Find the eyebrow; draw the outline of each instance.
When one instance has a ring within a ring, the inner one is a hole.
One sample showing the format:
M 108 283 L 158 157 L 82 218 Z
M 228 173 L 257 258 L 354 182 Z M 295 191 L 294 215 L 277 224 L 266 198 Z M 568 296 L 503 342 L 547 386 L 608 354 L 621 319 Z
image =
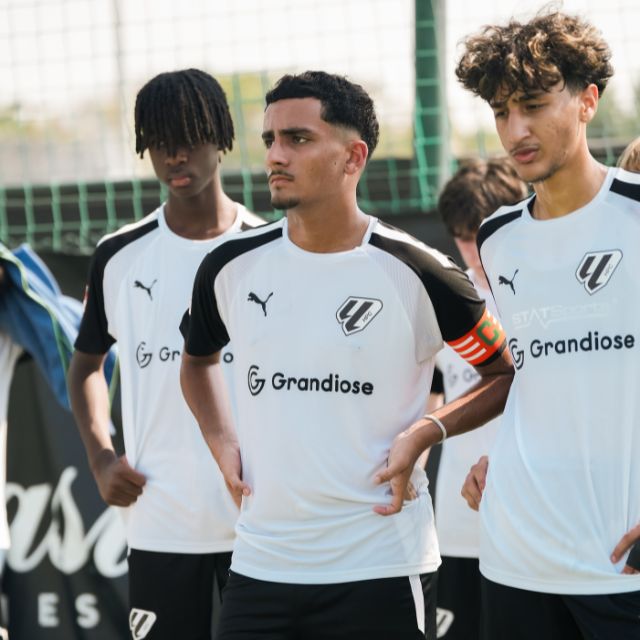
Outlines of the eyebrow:
M 541 91 L 535 91 L 528 93 L 524 93 L 516 99 L 515 97 L 515 102 L 518 103 L 526 102 L 526 101 L 538 99 L 547 92 Z M 509 98 L 502 100 L 493 100 L 488 103 L 493 108 L 500 108 L 505 106 L 508 102 Z
M 292 127 L 279 130 L 280 135 L 290 136 L 295 135 L 309 135 L 313 133 L 311 129 L 303 127 Z M 263 132 L 261 136 L 263 140 L 270 138 L 274 136 L 273 130 L 268 130 Z

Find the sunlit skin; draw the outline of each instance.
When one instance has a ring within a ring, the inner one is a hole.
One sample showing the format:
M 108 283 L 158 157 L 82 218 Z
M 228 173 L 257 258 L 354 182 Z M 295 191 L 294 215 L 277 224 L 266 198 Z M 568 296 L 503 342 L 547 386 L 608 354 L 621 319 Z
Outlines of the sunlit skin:
M 167 185 L 169 192 L 165 209 L 165 216 L 168 226 L 178 235 L 193 239 L 205 239 L 215 237 L 224 231 L 232 224 L 236 214 L 236 206 L 223 191 L 220 181 L 220 153 L 217 146 L 211 143 L 205 143 L 190 147 L 185 145 L 178 147 L 174 155 L 170 155 L 164 147 L 149 148 L 148 152 L 156 175 L 161 182 Z
M 356 199 L 356 185 L 365 166 L 368 153 L 367 145 L 354 130 L 328 123 L 321 118 L 322 103 L 314 98 L 297 98 L 277 101 L 269 105 L 265 112 L 262 138 L 266 148 L 265 161 L 272 204 L 276 208 L 286 210 L 290 240 L 308 251 L 327 252 L 344 251 L 359 245 L 366 230 L 369 218 L 358 207 Z
M 586 127 L 595 115 L 598 103 L 598 89 L 593 83 L 581 91 L 573 92 L 562 83 L 558 83 L 547 92 L 541 91 L 528 94 L 518 91 L 504 98 L 499 95 L 490 103 L 494 113 L 497 132 L 504 148 L 512 159 L 517 172 L 523 180 L 533 184 L 537 196 L 534 206 L 534 216 L 539 219 L 558 217 L 570 213 L 587 204 L 598 192 L 606 175 L 606 168 L 592 157 L 587 146 Z

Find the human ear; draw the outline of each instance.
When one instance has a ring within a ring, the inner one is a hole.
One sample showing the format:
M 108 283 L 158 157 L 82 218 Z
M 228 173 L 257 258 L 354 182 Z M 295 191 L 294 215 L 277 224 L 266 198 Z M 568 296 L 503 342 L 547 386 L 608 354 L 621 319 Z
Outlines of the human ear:
M 368 153 L 368 148 L 366 143 L 362 140 L 351 140 L 348 144 L 347 150 L 348 154 L 345 166 L 345 173 L 352 175 L 363 170 L 366 164 Z
M 597 110 L 599 99 L 599 92 L 597 86 L 594 84 L 590 84 L 580 93 L 580 111 L 579 113 L 581 122 L 588 123 L 595 117 Z

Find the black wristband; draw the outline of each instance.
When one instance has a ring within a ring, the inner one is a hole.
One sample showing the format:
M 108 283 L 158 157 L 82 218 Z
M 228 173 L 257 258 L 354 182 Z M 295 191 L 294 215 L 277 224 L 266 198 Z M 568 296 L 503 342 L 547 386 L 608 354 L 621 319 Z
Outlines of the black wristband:
M 640 541 L 637 541 L 631 548 L 630 552 L 626 561 L 626 564 L 636 570 L 640 571 Z

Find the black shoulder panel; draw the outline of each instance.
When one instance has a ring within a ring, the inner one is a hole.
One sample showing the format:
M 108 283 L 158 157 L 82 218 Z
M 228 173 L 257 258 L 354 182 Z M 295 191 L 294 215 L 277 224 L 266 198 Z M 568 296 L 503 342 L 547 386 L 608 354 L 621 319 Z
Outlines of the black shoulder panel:
M 613 179 L 610 190 L 615 193 L 634 200 L 640 202 L 640 184 L 637 184 L 625 182 L 618 179 Z

